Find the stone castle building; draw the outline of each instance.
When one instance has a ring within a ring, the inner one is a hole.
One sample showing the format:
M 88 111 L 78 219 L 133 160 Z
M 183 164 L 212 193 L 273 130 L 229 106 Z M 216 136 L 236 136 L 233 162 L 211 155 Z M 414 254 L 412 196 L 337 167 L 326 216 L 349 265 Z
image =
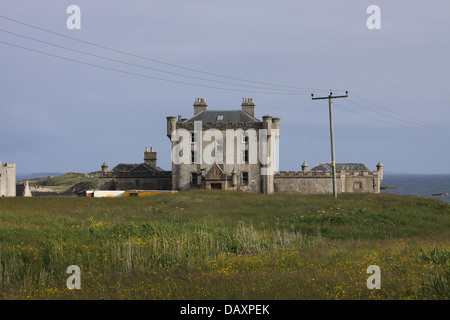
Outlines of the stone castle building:
M 144 153 L 144 162 L 136 164 L 119 164 L 110 171 L 108 171 L 108 165 L 104 162 L 102 166 L 101 165 L 102 170 L 98 177 L 98 190 L 172 190 L 172 176 L 170 171 L 166 171 L 157 166 L 157 153 L 151 148 L 149 152 L 147 147 Z
M 0 160 L 0 197 L 15 197 L 16 195 L 16 164 L 14 163 L 2 163 Z
M 267 166 L 256 159 L 260 152 L 260 148 L 262 143 L 261 139 L 277 139 L 269 135 L 273 131 L 278 131 L 280 123 L 280 119 L 267 115 L 260 120 L 255 117 L 255 105 L 253 99 L 243 99 L 241 110 L 208 110 L 207 99 L 197 98 L 194 104 L 194 115 L 189 119 L 183 119 L 181 115 L 177 119 L 173 116 L 167 117 L 167 135 L 171 141 L 173 150 L 177 150 L 176 146 L 184 139 L 189 138 L 187 163 L 176 164 L 172 161 L 172 186 L 173 190 L 204 189 L 236 190 L 260 193 L 273 193 L 273 175 L 260 174 L 270 164 L 274 164 L 276 160 L 276 150 L 270 148 L 271 144 L 267 140 L 268 151 L 266 155 L 269 159 Z M 176 136 L 179 129 L 183 129 L 190 134 L 182 138 Z M 214 154 L 214 161 L 205 161 L 205 155 Z M 267 130 L 269 136 L 263 136 L 259 133 L 263 129 Z M 214 140 L 206 137 L 208 135 L 214 136 Z M 213 149 L 210 142 L 214 142 Z
M 280 130 L 280 119 L 266 114 L 260 119 L 255 118 L 255 104 L 252 98 L 244 98 L 239 110 L 209 110 L 206 98 L 196 98 L 194 104 L 193 116 L 187 119 L 180 116 L 167 116 L 167 135 L 172 145 L 172 171 L 164 171 L 156 165 L 156 152 L 146 150 L 143 164 L 119 164 L 110 172 L 105 162 L 102 167 L 102 173 L 99 178 L 99 190 L 106 190 L 174 190 L 207 189 L 234 190 L 257 193 L 290 193 L 303 194 L 332 193 L 332 176 L 331 165 L 326 163 L 319 164 L 309 170 L 305 161 L 301 167 L 301 171 L 277 171 L 278 153 L 277 143 Z M 361 163 L 336 163 L 337 193 L 379 193 L 383 174 L 383 165 L 379 162 L 374 172 Z

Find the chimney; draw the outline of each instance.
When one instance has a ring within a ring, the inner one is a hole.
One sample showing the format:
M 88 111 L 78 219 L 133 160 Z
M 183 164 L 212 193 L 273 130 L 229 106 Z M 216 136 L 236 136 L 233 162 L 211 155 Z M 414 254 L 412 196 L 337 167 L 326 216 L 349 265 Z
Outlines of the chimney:
M 241 106 L 243 111 L 253 117 L 255 116 L 255 106 L 253 98 L 243 98 Z
M 155 152 L 153 152 L 153 148 L 152 146 L 149 153 L 148 148 L 147 146 L 144 155 L 144 163 L 147 164 L 151 165 L 152 167 L 157 168 L 157 153 Z
M 206 111 L 208 106 L 206 99 L 207 98 L 196 98 L 193 107 L 194 105 L 194 115 L 195 115 L 203 111 Z

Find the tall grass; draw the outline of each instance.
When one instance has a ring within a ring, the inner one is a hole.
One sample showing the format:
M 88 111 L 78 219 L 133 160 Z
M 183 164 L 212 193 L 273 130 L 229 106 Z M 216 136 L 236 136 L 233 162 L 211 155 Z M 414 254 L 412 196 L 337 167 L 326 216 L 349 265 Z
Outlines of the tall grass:
M 434 247 L 433 249 L 426 251 L 422 249 L 420 250 L 422 259 L 426 261 L 430 261 L 434 264 L 434 268 L 436 269 L 435 273 L 431 280 L 427 281 L 427 284 L 437 293 L 442 296 L 450 297 L 450 250 L 446 249 L 441 249 Z
M 448 298 L 448 261 L 450 240 L 449 206 L 438 201 L 410 197 L 362 195 L 343 195 L 337 202 L 330 196 L 301 197 L 284 195 L 274 196 L 200 191 L 140 198 L 104 199 L 72 198 L 28 198 L 0 199 L 0 297 L 7 299 L 43 298 L 94 299 L 233 299 L 312 299 L 316 298 L 337 299 L 433 299 Z M 370 264 L 379 264 L 383 272 L 383 290 L 371 291 L 365 287 L 366 269 Z M 69 291 L 66 286 L 67 268 L 71 265 L 79 265 L 82 271 L 82 290 Z

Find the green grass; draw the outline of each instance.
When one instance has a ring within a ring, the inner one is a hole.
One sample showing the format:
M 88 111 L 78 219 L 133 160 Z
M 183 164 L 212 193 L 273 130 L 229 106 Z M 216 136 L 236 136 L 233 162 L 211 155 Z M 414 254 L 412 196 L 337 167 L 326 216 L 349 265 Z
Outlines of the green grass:
M 29 183 L 31 187 L 43 187 L 48 188 L 54 190 L 66 190 L 78 184 L 83 184 L 91 188 L 96 188 L 98 183 L 97 177 L 95 173 L 91 174 L 75 173 L 77 172 L 71 172 L 62 175 L 43 178 L 31 179 Z
M 394 195 L 341 194 L 336 201 L 331 195 L 300 196 L 292 195 L 268 195 L 214 191 L 189 191 L 176 194 L 161 194 L 148 197 L 126 198 L 63 198 L 45 197 L 0 199 L 0 292 L 3 299 L 235 299 L 445 299 L 449 298 L 450 206 L 442 201 Z M 382 290 L 368 290 L 365 283 L 367 278 L 366 269 L 371 264 L 379 265 L 382 271 Z M 68 290 L 66 268 L 71 265 L 79 265 L 82 271 L 82 290 Z

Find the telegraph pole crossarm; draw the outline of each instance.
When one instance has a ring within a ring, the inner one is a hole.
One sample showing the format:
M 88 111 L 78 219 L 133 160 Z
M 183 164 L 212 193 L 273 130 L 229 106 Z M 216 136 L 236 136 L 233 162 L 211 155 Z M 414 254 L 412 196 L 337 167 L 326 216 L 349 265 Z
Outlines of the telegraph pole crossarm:
M 333 127 L 332 106 L 332 99 L 339 98 L 347 98 L 348 96 L 348 92 L 347 90 L 345 95 L 337 96 L 333 96 L 331 91 L 329 95 L 330 96 L 322 97 L 314 97 L 314 94 L 311 94 L 312 100 L 317 100 L 328 99 L 329 105 L 329 112 L 330 130 L 331 150 L 332 166 L 333 188 L 333 194 L 334 198 L 337 198 L 336 176 L 335 152 L 334 149 L 334 134 Z

